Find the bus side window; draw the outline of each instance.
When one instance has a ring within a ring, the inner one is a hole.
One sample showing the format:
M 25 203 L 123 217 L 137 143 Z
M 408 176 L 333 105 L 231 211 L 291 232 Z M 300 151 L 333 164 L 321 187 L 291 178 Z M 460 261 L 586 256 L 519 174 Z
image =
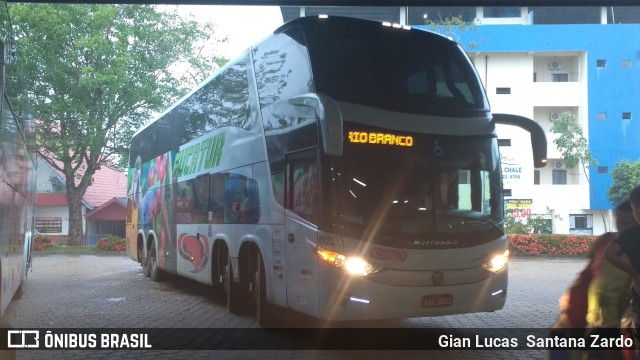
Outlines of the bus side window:
M 216 224 L 224 224 L 224 207 L 225 185 L 226 179 L 228 175 L 227 173 L 217 173 L 215 174 L 211 174 L 210 180 L 209 199 L 209 210 L 211 213 L 211 218 L 209 219 L 209 223 Z
M 188 224 L 207 223 L 208 211 L 209 185 L 209 174 L 197 177 L 197 178 L 178 183 L 177 191 L 176 210 L 176 221 L 180 224 Z
M 260 208 L 257 181 L 239 174 L 231 173 L 225 182 L 224 205 L 224 222 L 230 224 L 255 224 L 259 222 L 260 216 Z
M 287 156 L 286 181 L 286 200 L 287 208 L 311 222 L 316 223 L 319 211 L 318 207 L 319 193 L 318 172 L 317 149 L 306 150 Z

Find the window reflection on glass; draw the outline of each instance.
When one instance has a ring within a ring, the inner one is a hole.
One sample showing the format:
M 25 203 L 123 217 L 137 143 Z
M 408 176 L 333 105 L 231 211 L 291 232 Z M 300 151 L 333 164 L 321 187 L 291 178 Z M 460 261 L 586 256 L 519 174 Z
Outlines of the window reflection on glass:
M 225 182 L 224 205 L 224 217 L 225 223 L 236 224 L 247 224 L 258 223 L 260 216 L 260 210 L 258 188 L 257 181 L 238 174 L 230 174 Z
M 318 172 L 317 151 L 313 149 L 296 154 L 288 158 L 287 175 L 288 182 L 287 186 L 289 195 L 287 207 L 304 218 L 315 223 L 317 222 L 319 193 Z
M 178 194 L 176 204 L 176 213 L 177 223 L 182 224 L 208 223 L 209 201 L 209 175 L 204 175 L 197 178 L 178 183 Z

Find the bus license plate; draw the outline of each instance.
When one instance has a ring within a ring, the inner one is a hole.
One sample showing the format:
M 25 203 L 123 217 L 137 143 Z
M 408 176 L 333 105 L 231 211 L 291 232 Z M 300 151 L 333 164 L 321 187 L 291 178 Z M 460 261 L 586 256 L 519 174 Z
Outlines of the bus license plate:
M 438 294 L 436 295 L 424 295 L 422 299 L 422 306 L 427 308 L 430 307 L 436 307 L 451 306 L 453 303 L 453 299 L 452 294 Z

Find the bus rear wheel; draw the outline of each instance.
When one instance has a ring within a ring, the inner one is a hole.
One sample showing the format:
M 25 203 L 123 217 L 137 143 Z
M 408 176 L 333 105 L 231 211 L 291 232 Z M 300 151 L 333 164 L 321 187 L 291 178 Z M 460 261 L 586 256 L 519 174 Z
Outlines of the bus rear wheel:
M 226 288 L 227 290 L 226 281 L 226 268 L 228 265 L 228 251 L 224 245 L 215 246 L 212 259 L 216 260 L 212 264 L 212 285 L 213 295 L 216 300 L 222 301 L 226 301 Z
M 137 258 L 138 262 L 143 266 L 144 269 L 144 260 L 145 262 L 144 256 L 143 247 L 139 245 L 137 247 Z
M 233 280 L 233 270 L 231 266 L 231 262 L 227 260 L 227 264 L 224 268 L 224 283 L 226 298 L 227 307 L 230 313 L 235 314 L 242 314 L 243 308 L 244 308 L 242 299 L 240 293 L 239 284 L 236 284 Z
M 151 243 L 151 248 L 149 252 L 149 257 L 146 263 L 151 263 L 148 265 L 150 268 L 150 274 L 151 280 L 155 282 L 159 282 L 163 280 L 164 274 L 162 270 L 158 266 L 157 254 L 155 248 L 155 243 Z
M 146 278 L 151 276 L 151 265 L 150 261 L 149 256 L 144 256 L 143 254 L 142 261 L 143 272 Z M 148 250 L 147 253 L 148 255 L 150 252 L 150 250 Z
M 281 311 L 278 306 L 268 303 L 266 291 L 266 273 L 264 263 L 262 256 L 258 254 L 257 264 L 256 285 L 256 293 L 257 297 L 256 302 L 256 315 L 259 326 L 267 328 L 272 328 L 282 326 L 282 323 L 278 320 L 282 318 L 278 315 Z

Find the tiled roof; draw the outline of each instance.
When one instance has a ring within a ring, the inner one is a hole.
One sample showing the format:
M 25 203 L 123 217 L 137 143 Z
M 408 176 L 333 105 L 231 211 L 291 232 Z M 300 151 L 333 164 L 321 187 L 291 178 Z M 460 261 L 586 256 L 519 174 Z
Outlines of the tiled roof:
M 103 204 L 115 197 L 125 197 L 127 190 L 127 178 L 124 173 L 112 168 L 103 165 L 93 176 L 94 181 L 92 185 L 88 187 L 83 199 L 91 206 L 94 208 Z
M 90 212 L 86 215 L 86 219 L 99 220 L 126 220 L 126 204 L 122 202 L 119 198 L 114 197 L 110 200 L 96 208 Z

